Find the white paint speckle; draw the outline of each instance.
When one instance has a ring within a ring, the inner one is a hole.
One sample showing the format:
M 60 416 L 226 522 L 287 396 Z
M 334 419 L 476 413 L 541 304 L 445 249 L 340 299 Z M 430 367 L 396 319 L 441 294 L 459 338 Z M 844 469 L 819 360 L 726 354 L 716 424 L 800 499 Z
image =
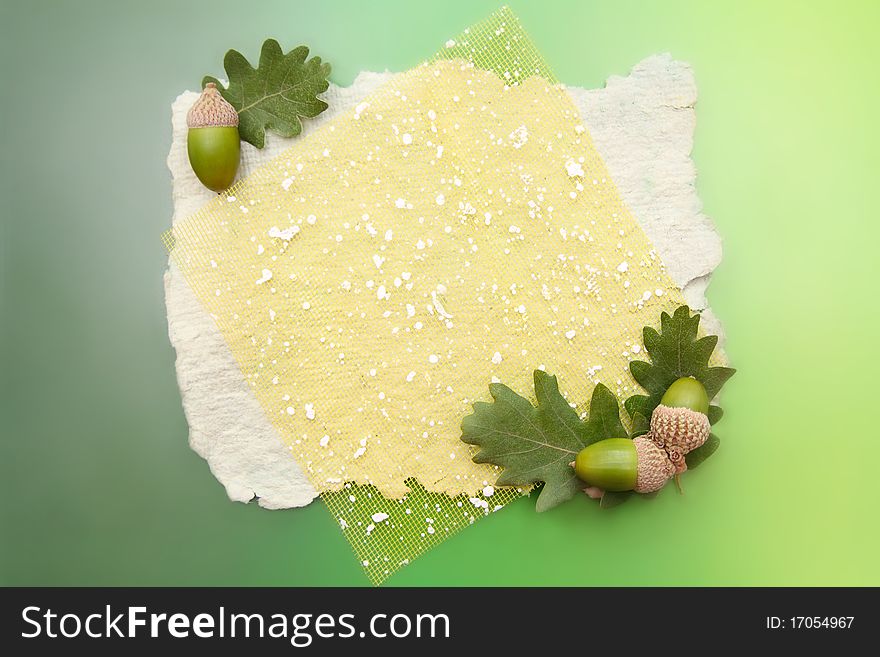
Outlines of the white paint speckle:
M 503 358 L 500 352 L 496 351 L 493 355 L 491 359 L 491 362 L 496 365 L 500 364 L 502 362 Z
M 472 497 L 468 499 L 474 507 L 479 508 L 488 509 L 488 502 L 482 498 Z
M 449 314 L 446 310 L 439 298 L 436 291 L 432 291 L 431 295 L 432 297 L 432 304 L 438 315 L 446 319 L 452 319 L 453 315 Z
M 314 420 L 316 415 L 313 403 L 305 403 L 304 408 L 307 419 Z
M 401 136 L 401 140 L 404 145 L 408 145 L 412 144 L 413 140 L 412 135 L 409 133 L 405 133 Z
M 300 228 L 298 225 L 294 225 L 282 230 L 276 226 L 271 227 L 268 231 L 268 237 L 280 239 L 284 241 L 291 241 L 295 235 L 300 232 Z
M 372 519 L 374 523 L 379 523 L 384 521 L 388 519 L 389 515 L 383 512 L 378 512 L 371 515 L 371 519 Z
M 416 375 L 416 371 L 411 371 L 407 374 L 406 379 L 407 382 L 412 382 Z
M 528 131 L 525 125 L 521 125 L 509 134 L 509 137 L 513 148 L 518 149 L 525 145 L 528 140 Z
M 567 173 L 570 177 L 583 177 L 585 174 L 583 168 L 579 162 L 573 160 L 569 160 L 565 166 Z
M 494 493 L 494 487 L 490 485 L 488 485 L 483 488 L 483 495 L 486 497 L 491 497 Z
M 624 261 L 617 266 L 617 271 L 621 273 L 623 273 L 627 272 L 628 268 L 628 262 Z
M 267 282 L 272 279 L 273 274 L 271 270 L 267 269 L 263 269 L 262 274 L 260 278 L 256 280 L 256 284 L 259 285 Z
M 570 330 L 565 333 L 565 337 L 569 340 L 573 340 L 576 335 L 576 331 L 574 330 Z

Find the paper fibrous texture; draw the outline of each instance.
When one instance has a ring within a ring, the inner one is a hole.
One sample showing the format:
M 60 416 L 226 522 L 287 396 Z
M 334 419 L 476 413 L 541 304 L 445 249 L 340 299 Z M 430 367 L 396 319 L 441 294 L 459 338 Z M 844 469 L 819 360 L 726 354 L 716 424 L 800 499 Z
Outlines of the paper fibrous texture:
M 459 440 L 459 424 L 473 402 L 487 397 L 489 383 L 497 379 L 527 395 L 535 366 L 560 376 L 570 400 L 585 400 L 599 381 L 623 398 L 636 391 L 627 366 L 640 353 L 641 329 L 688 299 L 696 309 L 704 307 L 703 284 L 720 257 L 718 238 L 698 208 L 689 156 L 695 89 L 688 69 L 666 57 L 648 60 L 625 79 L 613 79 L 603 92 L 567 91 L 557 85 L 509 12 L 503 11 L 449 43 L 440 57 L 403 74 L 330 118 L 193 215 L 176 221 L 166 239 L 174 260 L 169 287 L 182 278 L 214 324 L 239 369 L 239 390 L 250 390 L 269 423 L 261 435 L 293 477 L 304 476 L 323 496 L 375 582 L 456 530 L 497 509 L 523 491 L 493 488 L 497 470 L 471 462 L 472 449 Z M 599 116 L 604 105 L 620 116 L 622 96 L 656 108 L 655 135 L 675 124 L 682 140 L 646 146 L 637 124 L 650 123 L 635 110 L 598 132 L 589 124 L 591 102 Z M 620 144 L 614 166 L 627 170 L 635 207 L 646 213 L 638 223 L 614 183 L 583 121 L 613 144 L 630 134 L 628 154 Z M 664 160 L 672 167 L 674 183 L 646 194 L 646 181 L 665 182 Z M 262 497 L 253 478 L 234 485 Z M 665 268 L 664 239 L 676 266 Z M 687 216 L 698 237 L 692 237 L 679 213 Z M 675 80 L 671 88 L 656 84 L 664 75 Z

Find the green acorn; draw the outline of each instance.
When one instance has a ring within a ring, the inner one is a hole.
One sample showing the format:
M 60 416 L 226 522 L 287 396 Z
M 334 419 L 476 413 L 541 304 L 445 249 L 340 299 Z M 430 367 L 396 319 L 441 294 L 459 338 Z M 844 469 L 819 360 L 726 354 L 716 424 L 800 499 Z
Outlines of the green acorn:
M 705 414 L 708 412 L 709 402 L 705 387 L 696 379 L 689 377 L 682 377 L 673 382 L 661 398 L 661 403 L 667 407 L 682 408 L 687 408 L 693 411 Z
M 650 423 L 650 437 L 659 446 L 671 453 L 675 452 L 683 456 L 706 442 L 711 429 L 707 415 L 709 404 L 709 400 L 704 386 L 695 379 L 683 376 L 671 384 L 661 399 L 661 404 L 653 411 Z
M 187 141 L 187 151 L 192 168 L 199 180 L 208 188 L 217 193 L 229 188 L 235 178 L 240 159 L 239 117 L 234 107 L 221 96 L 214 83 L 209 82 L 187 115 L 188 136 Z
M 594 443 L 581 450 L 572 464 L 578 477 L 590 487 L 613 492 L 632 490 L 639 493 L 649 493 L 659 490 L 675 473 L 676 469 L 666 452 L 645 436 L 632 439 L 626 438 L 611 438 Z

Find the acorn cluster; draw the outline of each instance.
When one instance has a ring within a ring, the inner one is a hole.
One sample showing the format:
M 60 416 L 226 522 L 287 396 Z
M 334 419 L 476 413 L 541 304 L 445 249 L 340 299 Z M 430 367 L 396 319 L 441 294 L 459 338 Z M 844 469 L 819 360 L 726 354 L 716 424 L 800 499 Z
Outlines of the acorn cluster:
M 621 491 L 632 490 L 639 493 L 650 493 L 660 490 L 668 480 L 687 470 L 685 455 L 704 444 L 709 437 L 710 427 L 708 415 L 709 400 L 704 386 L 694 378 L 679 378 L 668 389 L 652 414 L 649 432 L 632 440 L 625 438 L 611 438 L 597 442 L 583 449 L 572 464 L 578 477 L 587 484 L 586 492 L 592 496 L 600 495 L 604 491 Z

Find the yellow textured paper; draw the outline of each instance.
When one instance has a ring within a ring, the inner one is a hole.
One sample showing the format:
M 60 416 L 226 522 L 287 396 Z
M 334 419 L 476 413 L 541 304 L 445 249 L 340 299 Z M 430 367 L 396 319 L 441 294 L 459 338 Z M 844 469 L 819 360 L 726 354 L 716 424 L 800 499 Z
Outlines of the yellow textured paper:
M 451 494 L 480 492 L 498 476 L 494 467 L 471 462 L 472 448 L 460 442 L 460 422 L 474 400 L 488 399 L 488 384 L 495 379 L 530 397 L 533 368 L 557 374 L 570 398 L 587 401 L 596 381 L 605 383 L 623 399 L 635 392 L 627 363 L 639 355 L 642 326 L 656 324 L 661 310 L 672 310 L 684 301 L 645 236 L 622 203 L 565 90 L 536 75 L 512 87 L 499 76 L 457 59 L 419 66 L 284 154 L 173 231 L 174 257 L 198 297 L 213 316 L 261 403 L 318 490 L 339 490 L 345 482 L 371 484 L 387 498 L 402 497 L 409 489 L 403 481 L 413 476 L 429 491 Z

